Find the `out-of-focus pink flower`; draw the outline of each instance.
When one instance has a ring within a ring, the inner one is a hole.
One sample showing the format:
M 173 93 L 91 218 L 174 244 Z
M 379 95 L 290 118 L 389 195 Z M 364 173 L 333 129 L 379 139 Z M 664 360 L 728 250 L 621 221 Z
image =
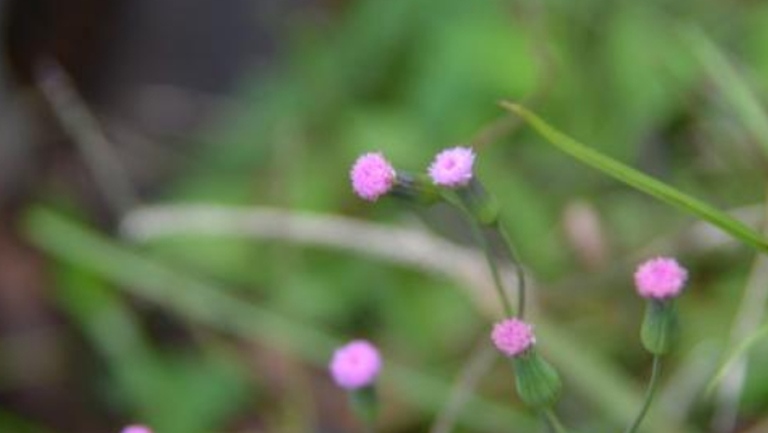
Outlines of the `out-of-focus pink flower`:
M 379 352 L 374 345 L 365 340 L 355 340 L 341 347 L 334 352 L 329 368 L 331 375 L 336 383 L 341 387 L 350 390 L 356 389 L 372 385 L 375 381 L 380 371 L 382 362 Z
M 532 325 L 515 318 L 511 318 L 498 323 L 494 326 L 491 337 L 498 350 L 511 357 L 519 356 L 535 344 L 535 338 Z
M 151 429 L 145 426 L 141 425 L 129 425 L 122 430 L 121 433 L 152 433 Z
M 643 298 L 662 300 L 676 297 L 681 293 L 686 282 L 688 273 L 674 258 L 658 257 L 647 261 L 641 264 L 634 275 L 635 284 L 638 292 Z
M 359 157 L 351 169 L 350 176 L 353 188 L 357 195 L 366 200 L 371 201 L 375 201 L 381 196 L 390 191 L 396 179 L 396 171 L 381 153 L 374 152 L 372 153 L 367 153 Z
M 434 184 L 452 188 L 467 185 L 471 180 L 473 176 L 473 166 L 475 155 L 472 149 L 468 147 L 456 147 L 444 150 L 437 155 L 430 166 L 428 172 Z

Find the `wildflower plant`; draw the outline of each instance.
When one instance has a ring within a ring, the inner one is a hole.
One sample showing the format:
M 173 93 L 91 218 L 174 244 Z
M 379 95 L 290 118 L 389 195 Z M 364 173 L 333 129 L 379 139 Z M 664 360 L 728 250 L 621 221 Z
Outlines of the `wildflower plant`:
M 511 359 L 514 366 L 518 393 L 524 402 L 547 417 L 554 428 L 559 428 L 561 424 L 551 409 L 560 395 L 561 381 L 555 369 L 540 356 L 534 348 L 535 339 L 531 325 L 523 321 L 525 306 L 525 276 L 509 237 L 501 221 L 499 203 L 484 187 L 474 174 L 475 151 L 469 147 L 459 146 L 443 150 L 437 154 L 426 171 L 432 188 L 426 184 L 423 176 L 410 175 L 393 168 L 381 153 L 368 153 L 360 156 L 353 165 L 350 176 L 353 189 L 358 196 L 371 202 L 385 195 L 416 199 L 423 203 L 431 203 L 438 200 L 454 205 L 464 212 L 472 226 L 477 240 L 483 248 L 504 315 L 503 320 L 496 325 L 492 333 L 492 338 L 497 348 Z M 502 239 L 506 254 L 517 273 L 517 305 L 514 309 L 500 276 L 497 256 L 491 247 L 493 239 Z
M 641 330 L 641 340 L 646 350 L 653 354 L 653 363 L 651 377 L 644 402 L 637 416 L 630 426 L 626 429 L 626 433 L 634 433 L 637 429 L 645 416 L 655 395 L 660 375 L 662 356 L 670 351 L 678 335 L 678 317 L 675 302 L 676 298 L 681 295 L 688 277 L 688 272 L 675 259 L 666 257 L 658 257 L 642 263 L 638 268 L 634 276 L 635 284 L 638 294 L 647 300 L 646 311 Z
M 428 203 L 443 201 L 463 210 L 471 224 L 477 241 L 484 251 L 504 315 L 493 327 L 490 336 L 493 343 L 500 353 L 510 360 L 514 370 L 516 391 L 521 401 L 544 418 L 554 432 L 561 433 L 568 431 L 556 414 L 555 406 L 562 392 L 562 382 L 556 369 L 539 354 L 533 325 L 525 320 L 525 274 L 510 238 L 502 222 L 501 210 L 495 197 L 483 186 L 475 172 L 476 153 L 471 147 L 457 146 L 439 152 L 428 167 L 426 176 L 410 174 L 394 168 L 381 153 L 365 153 L 354 164 L 351 171 L 352 188 L 363 200 L 374 201 L 387 195 Z M 673 258 L 659 257 L 649 260 L 639 266 L 634 276 L 637 293 L 648 302 L 641 330 L 641 343 L 653 356 L 653 369 L 645 399 L 635 418 L 628 425 L 624 433 L 634 433 L 642 422 L 653 400 L 660 376 L 661 357 L 672 349 L 678 326 L 676 298 L 682 293 L 689 273 Z M 376 349 L 368 342 L 354 342 L 336 351 L 330 366 L 331 374 L 338 385 L 354 394 L 367 389 L 370 413 L 357 412 L 372 427 L 376 405 L 373 384 L 381 365 Z M 507 257 L 517 273 L 517 301 L 514 309 L 500 276 L 497 254 L 491 249 L 492 240 L 502 240 Z
M 378 408 L 375 383 L 382 366 L 382 361 L 378 349 L 371 343 L 365 340 L 354 340 L 339 348 L 335 351 L 329 365 L 329 371 L 335 383 L 348 392 L 352 409 L 356 415 L 366 426 L 370 431 L 374 430 Z
M 516 388 L 521 399 L 529 406 L 546 412 L 551 406 L 555 404 L 562 388 L 562 383 L 556 370 L 539 355 L 535 348 L 536 339 L 533 332 L 533 326 L 518 319 L 513 318 L 501 321 L 494 326 L 491 337 L 497 349 L 512 360 L 516 376 Z

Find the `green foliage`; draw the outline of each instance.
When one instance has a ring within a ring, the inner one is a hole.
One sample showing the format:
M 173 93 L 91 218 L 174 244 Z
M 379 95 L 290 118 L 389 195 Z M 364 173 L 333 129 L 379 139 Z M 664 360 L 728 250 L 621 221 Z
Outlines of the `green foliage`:
M 502 217 L 537 287 L 537 331 L 543 353 L 562 374 L 564 421 L 588 431 L 615 431 L 636 413 L 649 363 L 637 335 L 642 318 L 642 302 L 631 289 L 631 272 L 640 255 L 676 252 L 690 265 L 694 284 L 680 306 L 682 341 L 665 366 L 669 379 L 684 376 L 686 354 L 702 342 L 727 339 L 753 257 L 747 248 L 708 250 L 692 239 L 676 236 L 691 223 L 706 220 L 759 251 L 768 249 L 764 236 L 732 217 L 727 210 L 764 201 L 765 90 L 768 86 L 768 7 L 760 2 L 560 0 L 387 0 L 338 1 L 321 21 L 303 17 L 286 25 L 281 56 L 270 72 L 259 71 L 259 82 L 244 78 L 235 113 L 198 137 L 174 180 L 159 186 L 154 202 L 271 206 L 350 215 L 387 224 L 418 224 L 461 243 L 470 238 L 467 228 L 442 208 L 415 209 L 384 199 L 374 205 L 357 200 L 348 188 L 348 169 L 358 153 L 383 150 L 397 167 L 420 173 L 439 149 L 461 143 L 478 143 L 477 174 L 500 201 Z M 273 371 L 254 371 L 230 343 L 205 333 L 221 333 L 283 353 L 302 362 L 313 386 L 325 379 L 323 369 L 335 344 L 360 335 L 379 341 L 395 361 L 386 363 L 382 400 L 403 403 L 382 416 L 393 418 L 391 431 L 422 431 L 443 406 L 449 387 L 478 341 L 487 338 L 488 320 L 453 282 L 346 253 L 248 239 L 201 236 L 166 237 L 130 246 L 37 207 L 26 218 L 27 237 L 54 261 L 56 307 L 83 336 L 98 365 L 88 389 L 106 401 L 102 411 L 157 424 L 158 433 L 231 431 L 232 420 L 247 414 L 277 424 L 276 406 L 298 418 L 295 398 L 261 394 Z M 460 412 L 459 431 L 535 431 L 538 422 L 510 400 L 514 378 L 496 369 Z M 758 368 L 767 361 L 765 324 L 722 362 L 748 353 L 753 366 L 745 397 L 755 419 L 768 403 L 768 382 Z M 565 211 L 576 200 L 587 204 L 600 227 L 602 257 L 588 264 L 586 247 L 563 235 L 573 224 Z M 643 425 L 651 433 L 695 432 L 693 425 L 708 425 L 711 401 L 695 402 L 682 421 L 654 409 Z M 192 339 L 185 345 L 155 339 L 142 302 L 149 302 Z M 499 100 L 523 101 L 537 112 L 515 108 L 535 129 L 510 126 L 485 141 L 477 139 L 490 127 L 514 118 L 498 110 Z M 23 419 L 0 411 L 0 431 L 46 432 Z M 594 170 L 587 170 L 540 141 L 534 131 Z M 44 202 L 65 203 L 59 186 L 41 192 Z M 290 383 L 294 394 L 321 400 L 337 396 L 314 395 Z M 296 431 L 281 424 L 273 430 Z

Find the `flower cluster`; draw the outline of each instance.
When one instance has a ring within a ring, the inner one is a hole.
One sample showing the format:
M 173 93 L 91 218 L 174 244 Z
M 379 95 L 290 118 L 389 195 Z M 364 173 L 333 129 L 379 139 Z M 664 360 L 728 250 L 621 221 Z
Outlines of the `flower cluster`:
M 495 325 L 492 332 L 491 337 L 498 350 L 510 357 L 514 357 L 522 354 L 535 344 L 536 339 L 533 333 L 533 326 L 526 323 L 516 318 L 512 318 L 503 321 Z
M 349 175 L 353 189 L 358 196 L 367 201 L 375 201 L 379 198 L 391 192 L 401 179 L 391 163 L 385 158 L 381 152 L 372 152 L 361 155 L 353 165 Z M 465 187 L 473 178 L 473 165 L 475 157 L 474 151 L 468 147 L 454 147 L 440 152 L 434 159 L 428 169 L 428 175 L 434 185 L 451 188 Z
M 329 368 L 331 375 L 338 386 L 348 390 L 353 390 L 369 386 L 373 384 L 379 373 L 381 368 L 381 358 L 376 346 L 365 340 L 355 340 L 339 348 L 334 353 Z
M 451 188 L 453 188 L 467 185 L 473 177 L 473 167 L 475 155 L 472 149 L 467 147 L 454 147 L 440 152 L 429 167 L 428 172 L 434 184 Z
M 644 298 L 662 300 L 676 297 L 682 292 L 688 276 L 687 271 L 682 267 L 678 263 L 675 259 L 664 257 L 658 257 L 647 261 L 641 264 L 634 275 L 635 282 L 638 293 Z
M 351 170 L 350 177 L 354 191 L 362 198 L 369 201 L 376 201 L 379 197 L 388 193 L 394 185 L 396 177 L 396 171 L 381 153 L 367 153 L 358 158 Z
M 357 195 L 372 202 L 389 193 L 404 197 L 418 197 L 428 186 L 438 192 L 437 197 L 463 209 L 478 230 L 488 258 L 491 272 L 496 272 L 494 253 L 488 246 L 494 239 L 502 239 L 518 277 L 518 299 L 516 313 L 512 308 L 502 284 L 496 279 L 496 287 L 506 317 L 493 326 L 490 337 L 496 348 L 512 362 L 518 394 L 523 402 L 539 411 L 550 411 L 559 397 L 562 383 L 556 370 L 538 353 L 533 325 L 523 320 L 525 292 L 524 273 L 501 225 L 498 203 L 475 177 L 473 171 L 476 155 L 471 147 L 459 146 L 443 150 L 436 155 L 426 171 L 426 177 L 414 176 L 398 170 L 379 152 L 363 154 L 354 164 L 351 171 L 352 186 Z M 683 293 L 689 274 L 674 258 L 657 257 L 640 264 L 634 275 L 636 290 L 641 297 L 648 300 L 645 318 L 641 330 L 641 342 L 655 357 L 667 353 L 673 345 L 677 331 L 677 317 L 674 299 Z M 374 384 L 381 368 L 381 360 L 378 350 L 366 340 L 355 340 L 335 351 L 329 366 L 330 373 L 337 385 L 349 391 L 357 402 L 367 402 L 369 409 L 375 406 Z M 629 431 L 633 432 L 646 412 L 643 409 Z

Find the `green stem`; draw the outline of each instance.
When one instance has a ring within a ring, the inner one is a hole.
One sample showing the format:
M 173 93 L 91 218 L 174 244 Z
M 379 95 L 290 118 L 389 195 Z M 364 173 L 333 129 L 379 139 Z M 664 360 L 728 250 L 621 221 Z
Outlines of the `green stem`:
M 549 425 L 554 433 L 568 433 L 568 431 L 559 419 L 555 412 L 551 409 L 549 409 L 544 412 L 544 415 Z
M 496 259 L 493 253 L 489 239 L 483 231 L 481 224 L 469 214 L 469 217 L 475 236 L 481 244 L 483 250 L 490 269 L 496 290 L 502 304 L 505 315 L 505 317 L 513 317 L 514 313 L 513 308 L 504 289 L 502 281 L 496 261 Z
M 518 308 L 517 312 L 520 319 L 524 319 L 526 294 L 526 278 L 523 268 L 509 236 L 500 219 L 496 223 L 496 229 L 500 235 L 506 248 L 510 260 L 516 272 L 518 285 L 517 290 L 517 304 Z
M 633 422 L 625 431 L 625 433 L 634 433 L 642 422 L 649 408 L 655 394 L 659 381 L 661 366 L 661 355 L 654 355 L 651 377 L 646 393 L 644 402 L 639 413 Z

